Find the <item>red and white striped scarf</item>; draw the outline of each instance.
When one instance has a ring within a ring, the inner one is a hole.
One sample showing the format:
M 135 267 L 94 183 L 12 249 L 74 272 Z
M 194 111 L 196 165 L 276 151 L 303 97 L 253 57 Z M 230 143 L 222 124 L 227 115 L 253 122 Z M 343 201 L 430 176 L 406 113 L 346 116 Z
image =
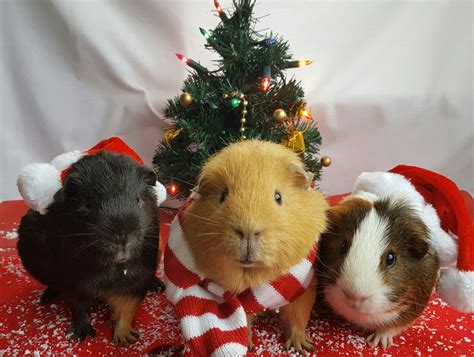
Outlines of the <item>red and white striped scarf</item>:
M 164 268 L 167 299 L 173 304 L 180 319 L 182 332 L 185 340 L 189 345 L 191 355 L 208 356 L 232 356 L 243 355 L 247 354 L 248 338 L 246 313 L 260 313 L 266 309 L 278 309 L 299 297 L 308 286 L 314 274 L 313 267 L 317 251 L 317 236 L 315 242 L 314 248 L 307 257 L 303 259 L 286 273 L 275 280 L 247 290 L 238 295 L 225 291 L 215 283 L 211 282 L 198 270 L 183 233 L 182 226 L 183 209 L 181 210 L 172 222 L 170 229 L 170 234 L 164 257 Z

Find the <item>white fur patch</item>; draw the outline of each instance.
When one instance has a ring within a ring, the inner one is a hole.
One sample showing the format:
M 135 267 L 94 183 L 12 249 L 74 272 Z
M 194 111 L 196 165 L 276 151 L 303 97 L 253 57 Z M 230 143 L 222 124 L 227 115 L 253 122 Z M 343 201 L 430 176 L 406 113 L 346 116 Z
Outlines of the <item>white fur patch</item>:
M 392 288 L 384 284 L 383 277 L 379 268 L 381 258 L 387 247 L 387 240 L 388 222 L 377 214 L 376 210 L 372 208 L 362 222 L 356 232 L 351 246 L 342 267 L 340 276 L 335 285 L 326 290 L 326 295 L 332 307 L 340 314 L 350 321 L 367 328 L 374 327 L 395 319 L 398 315 L 397 311 L 385 312 L 396 307 L 388 298 Z M 344 294 L 344 291 L 352 296 L 366 297 L 365 301 L 356 304 Z

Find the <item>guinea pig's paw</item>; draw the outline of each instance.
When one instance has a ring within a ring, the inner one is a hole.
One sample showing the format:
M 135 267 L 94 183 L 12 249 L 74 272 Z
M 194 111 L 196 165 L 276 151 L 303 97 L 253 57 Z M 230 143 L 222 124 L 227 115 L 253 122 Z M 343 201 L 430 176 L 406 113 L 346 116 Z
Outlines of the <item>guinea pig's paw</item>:
M 255 351 L 254 350 L 253 338 L 253 334 L 250 326 L 248 329 L 248 350 L 251 352 Z
M 389 347 L 393 344 L 393 337 L 396 335 L 390 331 L 377 331 L 370 335 L 366 338 L 366 342 L 371 348 L 375 348 L 376 347 L 380 344 L 381 345 L 383 349 L 385 349 Z
M 252 340 L 250 339 L 249 338 L 248 345 L 248 350 L 249 352 L 253 352 L 254 350 L 254 345 Z
M 150 287 L 149 291 L 153 292 L 157 292 L 160 294 L 164 292 L 165 290 L 165 286 L 163 282 L 157 277 L 155 276 Z
M 287 338 L 285 344 L 285 348 L 288 350 L 293 347 L 295 351 L 299 353 L 303 353 L 307 351 L 311 352 L 315 350 L 314 344 L 311 338 L 307 335 L 305 331 L 299 331 L 292 329 L 286 334 Z
M 114 336 L 113 341 L 116 344 L 130 344 L 136 342 L 140 335 L 139 333 L 131 328 L 127 329 L 116 328 L 114 332 Z
M 97 335 L 94 329 L 90 323 L 75 323 L 77 324 L 72 324 L 67 333 L 68 338 L 70 341 L 75 340 L 77 340 L 81 342 L 84 341 L 87 336 L 91 336 L 91 338 L 93 338 Z
M 58 297 L 59 296 L 59 292 L 49 287 L 42 292 L 40 299 L 40 303 L 42 304 L 46 304 L 52 301 Z

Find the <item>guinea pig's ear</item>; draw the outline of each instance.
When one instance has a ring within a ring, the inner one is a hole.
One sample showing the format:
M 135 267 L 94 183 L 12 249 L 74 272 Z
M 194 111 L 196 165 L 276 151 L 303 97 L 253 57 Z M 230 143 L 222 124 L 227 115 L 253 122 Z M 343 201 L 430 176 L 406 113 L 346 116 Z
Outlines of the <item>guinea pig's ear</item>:
M 423 258 L 427 253 L 429 249 L 429 244 L 427 241 L 416 235 L 409 238 L 411 238 L 408 242 L 409 247 L 409 251 L 412 255 L 414 258 L 419 259 Z
M 216 188 L 216 185 L 212 183 L 216 181 L 215 176 L 209 175 L 211 176 L 207 175 L 200 174 L 198 178 L 198 180 L 196 188 L 196 193 L 202 196 L 206 196 L 208 194 L 214 189 Z
M 148 185 L 153 186 L 155 186 L 157 179 L 155 172 L 148 168 L 143 166 L 140 166 L 139 171 L 140 176 L 144 182 Z
M 65 198 L 64 188 L 62 188 L 56 192 L 53 197 L 54 198 L 54 202 L 64 202 Z
M 327 217 L 328 221 L 330 227 L 336 227 L 341 223 L 343 212 L 343 208 L 338 206 L 334 206 L 336 207 L 330 207 L 326 212 Z
M 351 208 L 346 204 L 340 204 L 329 208 L 326 212 L 328 224 L 327 231 L 330 233 L 340 231 L 343 226 L 347 224 L 346 219 Z
M 54 196 L 56 200 L 56 196 L 63 201 L 67 199 L 68 198 L 73 198 L 78 196 L 79 188 L 78 188 L 81 183 L 81 181 L 79 177 L 76 172 L 70 172 L 66 177 L 64 180 L 61 190 L 59 190 Z
M 296 185 L 300 186 L 304 188 L 309 188 L 314 178 L 314 173 L 309 172 L 304 170 L 304 168 L 296 164 L 290 164 L 289 166 L 289 170 L 293 175 Z
M 429 243 L 430 235 L 429 231 L 427 227 L 423 221 L 417 217 L 407 217 L 402 224 L 401 222 L 399 226 L 406 229 L 403 235 L 405 236 L 404 239 L 408 248 L 408 252 L 416 259 L 420 259 L 424 257 L 427 253 L 430 247 Z

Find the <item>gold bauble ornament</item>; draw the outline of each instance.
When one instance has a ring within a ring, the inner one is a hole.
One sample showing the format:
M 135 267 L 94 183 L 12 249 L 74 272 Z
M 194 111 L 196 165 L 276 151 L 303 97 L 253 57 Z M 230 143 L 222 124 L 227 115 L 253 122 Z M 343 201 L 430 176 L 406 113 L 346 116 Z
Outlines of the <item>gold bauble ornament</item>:
M 321 160 L 321 165 L 324 167 L 329 167 L 331 165 L 332 161 L 330 157 L 328 156 L 322 156 L 320 162 Z
M 287 113 L 282 109 L 276 109 L 273 114 L 273 119 L 279 122 L 279 123 L 283 123 L 284 121 L 288 119 Z
M 179 100 L 181 105 L 185 107 L 191 104 L 193 100 L 193 99 L 190 93 L 186 92 L 183 92 L 181 95 Z

